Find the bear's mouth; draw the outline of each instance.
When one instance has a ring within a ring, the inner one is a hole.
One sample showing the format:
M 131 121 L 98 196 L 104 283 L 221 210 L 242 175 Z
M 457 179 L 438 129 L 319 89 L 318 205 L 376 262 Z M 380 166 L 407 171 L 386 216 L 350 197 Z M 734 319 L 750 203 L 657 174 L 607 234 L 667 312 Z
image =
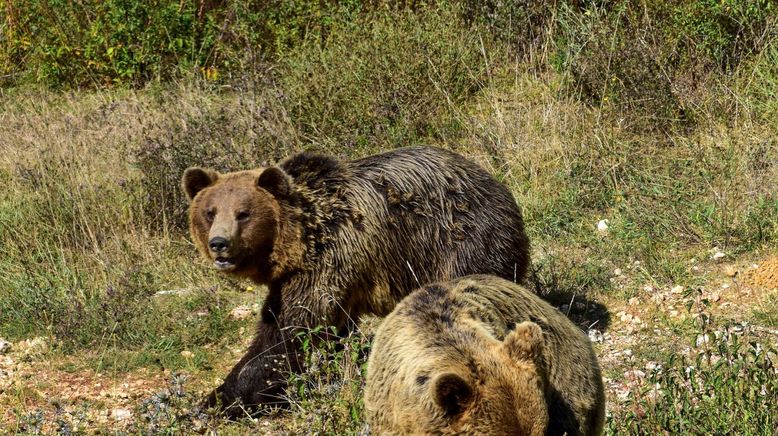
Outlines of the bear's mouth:
M 229 271 L 233 270 L 236 266 L 235 262 L 231 259 L 226 257 L 221 256 L 214 258 L 214 265 L 218 270 L 223 271 Z

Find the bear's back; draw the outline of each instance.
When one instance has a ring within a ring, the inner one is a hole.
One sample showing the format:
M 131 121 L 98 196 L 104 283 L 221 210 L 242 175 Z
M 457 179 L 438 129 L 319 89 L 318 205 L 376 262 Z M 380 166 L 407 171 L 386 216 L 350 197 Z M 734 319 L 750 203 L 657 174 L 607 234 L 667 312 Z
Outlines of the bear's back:
M 404 289 L 403 295 L 421 284 L 479 273 L 495 275 L 520 282 L 525 277 L 529 262 L 529 241 L 525 233 L 521 212 L 509 190 L 478 165 L 453 152 L 431 147 L 407 147 L 353 161 L 347 163 L 355 190 L 361 191 L 360 198 L 371 198 L 382 227 L 390 229 L 393 236 L 384 242 L 388 245 L 383 267 L 395 276 L 396 286 Z

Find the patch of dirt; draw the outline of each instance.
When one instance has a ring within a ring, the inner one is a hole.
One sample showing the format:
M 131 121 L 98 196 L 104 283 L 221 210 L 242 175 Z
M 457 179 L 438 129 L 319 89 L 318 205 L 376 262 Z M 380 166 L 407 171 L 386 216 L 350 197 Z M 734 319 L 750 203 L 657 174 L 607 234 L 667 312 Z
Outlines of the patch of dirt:
M 140 400 L 164 388 L 170 377 L 169 371 L 153 370 L 143 368 L 125 374 L 111 375 L 95 372 L 92 368 L 72 371 L 62 369 L 70 362 L 75 362 L 75 357 L 64 358 L 54 364 L 56 357 L 39 354 L 33 358 L 27 357 L 22 347 L 13 347 L 10 352 L 0 357 L 0 409 L 5 410 L 0 416 L 0 427 L 14 429 L 22 425 L 46 433 L 58 430 L 50 426 L 56 425 L 58 418 L 69 415 L 68 421 L 80 421 L 87 427 L 101 426 L 120 427 L 132 418 L 133 408 Z M 41 428 L 36 427 L 35 421 L 41 421 Z
M 752 286 L 764 288 L 768 290 L 778 290 L 778 255 L 765 260 L 748 271 L 744 275 L 744 281 Z

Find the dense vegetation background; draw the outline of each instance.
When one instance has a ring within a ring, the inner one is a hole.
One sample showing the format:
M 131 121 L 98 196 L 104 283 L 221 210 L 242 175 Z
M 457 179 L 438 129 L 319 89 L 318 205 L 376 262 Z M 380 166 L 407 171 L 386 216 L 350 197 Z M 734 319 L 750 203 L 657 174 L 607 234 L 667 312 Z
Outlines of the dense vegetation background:
M 662 386 L 660 396 L 634 393 L 610 405 L 609 431 L 618 434 L 670 432 L 768 434 L 776 431 L 775 355 L 760 350 L 774 346 L 775 334 L 739 342 L 712 333 L 744 321 L 775 331 L 778 300 L 775 293 L 733 295 L 738 310 L 721 310 L 710 298 L 722 262 L 734 269 L 775 256 L 778 225 L 778 3 L 768 0 L 453 1 L 449 2 L 324 1 L 0 0 L 0 260 L 0 337 L 13 341 L 44 336 L 53 348 L 43 362 L 68 362 L 62 372 L 87 370 L 120 378 L 149 367 L 189 373 L 195 390 L 208 388 L 237 358 L 223 350 L 241 347 L 252 324 L 229 315 L 235 305 L 257 303 L 262 292 L 212 273 L 198 258 L 186 234 L 183 198 L 177 182 L 186 166 L 201 165 L 227 170 L 257 166 L 308 148 L 351 157 L 420 142 L 451 148 L 477 160 L 510 187 L 523 209 L 534 248 L 533 287 L 544 294 L 602 300 L 612 313 L 637 299 L 647 304 L 636 309 L 646 321 L 644 350 L 632 344 L 629 355 L 662 363 L 666 369 L 644 377 Z M 291 432 L 343 433 L 361 431 L 360 349 L 370 347 L 364 336 L 352 339 L 345 349 L 311 350 L 319 370 L 293 382 L 293 410 L 268 424 L 248 421 L 231 425 L 191 415 L 190 400 L 177 377 L 165 393 L 133 402 L 133 419 L 122 424 L 135 433 L 215 428 L 229 431 L 270 424 Z M 108 403 L 73 400 L 64 408 L 46 403 L 46 396 L 24 382 L 0 384 L 0 403 L 9 409 L 6 423 L 22 433 L 119 425 L 81 417 L 74 408 L 101 409 Z M 679 287 L 686 290 L 679 304 L 689 316 L 666 317 L 647 290 Z M 668 344 L 709 333 L 718 341 L 698 354 L 684 355 Z M 625 377 L 622 366 L 605 364 L 607 378 L 618 381 Z M 596 232 L 596 223 L 607 218 L 608 232 Z M 162 297 L 159 290 L 186 291 Z

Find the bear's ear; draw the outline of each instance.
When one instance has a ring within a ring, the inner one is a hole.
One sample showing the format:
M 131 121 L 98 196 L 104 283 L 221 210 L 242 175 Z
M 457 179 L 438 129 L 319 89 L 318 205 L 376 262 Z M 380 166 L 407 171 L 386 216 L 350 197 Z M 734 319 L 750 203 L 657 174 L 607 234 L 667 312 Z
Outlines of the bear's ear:
M 537 324 L 533 322 L 526 321 L 516 326 L 514 330 L 507 335 L 504 341 L 504 345 L 510 357 L 516 361 L 525 360 L 530 360 L 534 362 L 539 362 L 544 348 L 543 332 Z
M 217 172 L 197 167 L 190 167 L 184 171 L 182 178 L 182 190 L 190 201 L 202 190 L 215 182 L 219 176 Z
M 289 176 L 284 173 L 280 168 L 274 167 L 269 167 L 260 174 L 256 182 L 257 186 L 266 190 L 276 197 L 284 197 L 290 192 L 290 183 Z
M 474 395 L 473 389 L 463 378 L 456 374 L 452 373 L 445 373 L 435 378 L 432 384 L 434 402 L 444 410 L 446 416 L 453 417 L 458 415 L 464 412 L 473 399 Z

